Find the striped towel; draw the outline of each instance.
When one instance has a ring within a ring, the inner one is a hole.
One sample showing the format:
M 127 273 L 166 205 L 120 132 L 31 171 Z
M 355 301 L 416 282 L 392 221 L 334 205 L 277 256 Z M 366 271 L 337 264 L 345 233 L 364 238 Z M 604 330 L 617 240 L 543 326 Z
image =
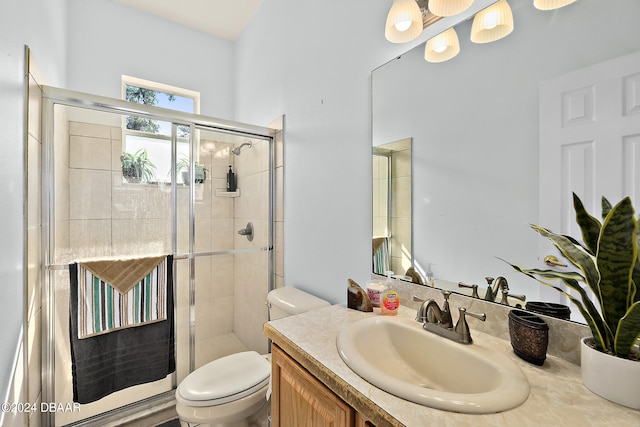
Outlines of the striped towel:
M 127 292 L 122 292 L 96 275 L 83 264 L 78 262 L 78 338 L 82 339 L 120 329 L 138 326 L 167 319 L 167 258 L 163 257 L 159 263 L 136 284 L 131 287 Z M 137 259 L 130 262 L 136 263 Z
M 373 272 L 377 274 L 384 275 L 390 269 L 389 264 L 389 243 L 387 237 L 379 237 L 377 238 L 373 238 Z

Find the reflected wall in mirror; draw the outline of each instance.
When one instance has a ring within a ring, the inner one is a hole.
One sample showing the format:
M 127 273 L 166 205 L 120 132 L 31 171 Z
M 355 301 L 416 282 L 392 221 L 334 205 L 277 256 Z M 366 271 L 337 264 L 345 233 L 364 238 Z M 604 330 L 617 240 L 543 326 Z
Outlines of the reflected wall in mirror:
M 581 0 L 556 11 L 535 10 L 530 0 L 510 0 L 516 28 L 508 37 L 489 44 L 474 44 L 469 41 L 471 19 L 456 26 L 461 45 L 460 54 L 450 61 L 437 64 L 428 63 L 423 59 L 424 45 L 419 46 L 373 71 L 372 82 L 373 146 L 412 136 L 413 177 L 413 248 L 416 267 L 432 264 L 435 279 L 486 286 L 485 277 L 505 276 L 513 294 L 527 294 L 527 301 L 563 302 L 555 292 L 514 271 L 497 257 L 531 267 L 547 268 L 542 261 L 545 249 L 542 239 L 528 227 L 549 215 L 539 210 L 540 200 L 548 191 L 540 185 L 546 159 L 539 159 L 540 119 L 545 112 L 539 109 L 540 84 L 562 75 L 640 50 L 639 1 L 623 0 L 606 3 L 594 0 Z M 588 211 L 598 212 L 601 193 L 589 198 Z M 619 189 L 618 193 L 603 194 L 611 200 L 620 200 L 625 190 Z M 609 178 L 596 172 L 593 183 Z M 578 192 L 594 191 L 593 188 L 578 188 Z M 551 205 L 560 209 L 560 200 Z M 566 222 L 573 222 L 573 217 L 567 215 Z
M 373 238 L 372 243 L 373 265 L 373 272 L 383 275 L 388 271 L 392 271 L 398 276 L 406 280 L 413 281 L 411 277 L 411 271 L 407 272 L 413 266 L 412 249 L 412 172 L 411 137 L 373 147 Z M 416 277 L 416 283 L 420 283 Z

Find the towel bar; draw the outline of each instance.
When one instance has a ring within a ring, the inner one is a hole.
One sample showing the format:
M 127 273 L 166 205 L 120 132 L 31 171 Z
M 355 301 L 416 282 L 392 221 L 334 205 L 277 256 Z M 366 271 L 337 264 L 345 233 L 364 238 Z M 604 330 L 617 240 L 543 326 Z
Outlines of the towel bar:
M 173 257 L 174 261 L 177 260 L 181 260 L 199 257 L 204 256 L 221 255 L 238 254 L 242 253 L 259 252 L 268 251 L 273 250 L 273 247 L 259 247 L 257 248 L 253 248 L 239 249 L 224 251 L 219 251 L 203 252 L 192 254 L 174 254 Z M 62 270 L 69 270 L 69 264 L 48 264 L 45 268 L 51 271 Z

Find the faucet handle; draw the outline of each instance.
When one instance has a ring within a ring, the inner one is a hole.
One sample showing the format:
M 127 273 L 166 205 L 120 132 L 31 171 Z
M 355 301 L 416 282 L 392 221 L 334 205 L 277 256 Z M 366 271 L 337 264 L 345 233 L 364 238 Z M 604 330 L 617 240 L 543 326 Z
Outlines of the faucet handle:
M 509 290 L 504 289 L 503 291 L 502 289 L 502 298 L 500 302 L 500 304 L 507 305 L 509 305 L 508 298 L 506 297 L 512 297 L 524 302 L 526 300 L 526 296 L 524 295 L 519 295 L 511 294 L 510 295 Z
M 463 311 L 465 314 L 475 318 L 484 322 L 485 320 L 486 322 L 486 314 L 482 313 L 476 313 L 467 311 L 467 309 L 463 307 L 460 307 L 459 310 L 462 315 Z M 461 317 L 465 317 L 464 315 Z
M 468 312 L 465 307 L 459 307 L 459 318 L 454 330 L 460 335 L 461 342 L 468 344 L 470 344 L 472 341 L 469 328 L 466 319 L 466 315 L 476 318 L 484 322 L 486 320 L 486 316 L 484 313 L 480 314 L 478 313 Z
M 458 285 L 459 288 L 471 288 L 472 290 L 472 298 L 476 298 L 479 299 L 478 289 L 478 285 L 476 284 L 468 285 L 461 282 L 459 282 Z

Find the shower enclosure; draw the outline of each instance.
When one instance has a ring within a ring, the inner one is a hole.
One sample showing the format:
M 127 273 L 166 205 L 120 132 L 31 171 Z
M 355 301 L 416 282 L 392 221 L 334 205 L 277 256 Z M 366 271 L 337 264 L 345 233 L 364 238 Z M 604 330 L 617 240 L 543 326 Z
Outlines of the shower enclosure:
M 268 343 L 262 332 L 262 325 L 267 320 L 266 295 L 274 286 L 273 218 L 274 214 L 274 130 L 267 128 L 242 124 L 59 89 L 45 87 L 43 93 L 42 196 L 43 251 L 42 402 L 71 403 L 73 399 L 69 329 L 69 264 L 80 260 L 141 257 L 162 254 L 173 254 L 174 270 L 176 372 L 161 380 L 128 388 L 91 403 L 81 405 L 79 410 L 43 413 L 43 425 L 107 423 L 156 408 L 170 407 L 175 387 L 189 372 L 210 361 L 238 351 L 253 350 L 263 353 L 268 352 Z M 123 175 L 122 154 L 138 152 L 144 148 L 153 164 L 146 180 L 131 183 Z M 126 129 L 127 115 L 155 121 L 161 131 L 151 137 Z M 235 170 L 238 189 L 233 192 L 226 191 L 226 175 L 230 165 Z M 246 231 L 250 222 L 253 232 L 251 241 Z

